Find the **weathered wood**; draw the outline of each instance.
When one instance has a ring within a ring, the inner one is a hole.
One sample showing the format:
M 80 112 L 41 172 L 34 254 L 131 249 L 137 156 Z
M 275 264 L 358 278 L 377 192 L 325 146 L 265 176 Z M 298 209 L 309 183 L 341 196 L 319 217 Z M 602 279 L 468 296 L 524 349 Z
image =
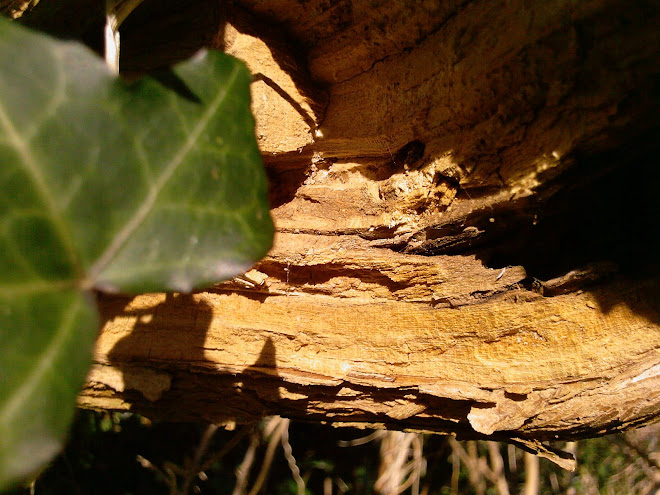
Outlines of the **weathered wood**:
M 379 292 L 365 287 L 363 297 L 348 293 L 342 298 L 300 291 L 248 293 L 223 289 L 186 296 L 144 295 L 133 299 L 101 297 L 100 304 L 107 321 L 98 341 L 97 363 L 80 403 L 90 406 L 127 407 L 134 401 L 159 415 L 221 421 L 245 421 L 276 412 L 300 419 L 372 424 L 435 431 L 488 434 L 499 432 L 546 440 L 615 430 L 651 420 L 656 415 L 660 396 L 660 334 L 657 327 L 657 285 L 654 281 L 614 282 L 590 291 L 546 298 L 516 286 L 514 273 L 497 281 L 498 271 L 483 269 L 484 278 L 508 288 L 501 295 L 488 297 L 482 302 L 434 303 L 411 300 L 367 295 Z M 412 260 L 398 272 L 404 281 L 412 274 L 434 274 L 462 286 L 462 271 L 444 276 L 442 262 L 431 265 L 425 260 Z M 336 284 L 347 288 L 359 283 L 338 270 Z M 384 273 L 382 291 L 391 295 L 393 281 Z M 612 300 L 615 292 L 620 303 L 605 309 L 600 301 Z M 477 264 L 468 258 L 464 266 Z
M 259 141 L 272 181 L 273 214 L 278 230 L 275 248 L 247 277 L 194 295 L 98 296 L 105 321 L 98 343 L 95 366 L 79 399 L 82 407 L 132 409 L 156 416 L 230 423 L 276 413 L 299 419 L 356 425 L 458 433 L 466 437 L 491 437 L 529 443 L 601 434 L 656 421 L 660 413 L 660 306 L 658 284 L 657 172 L 652 159 L 658 152 L 658 6 L 656 2 L 479 0 L 463 2 L 271 1 L 244 0 L 220 9 L 215 1 L 194 2 L 195 8 L 176 10 L 177 26 L 200 26 L 197 42 L 221 46 L 245 60 L 256 75 L 252 93 Z M 126 23 L 124 67 L 137 71 L 149 68 L 149 60 L 174 57 L 171 32 L 160 40 L 147 12 L 136 11 L 134 21 Z M 183 28 L 186 53 L 196 47 L 188 28 Z M 161 8 L 156 22 L 169 27 L 167 9 Z

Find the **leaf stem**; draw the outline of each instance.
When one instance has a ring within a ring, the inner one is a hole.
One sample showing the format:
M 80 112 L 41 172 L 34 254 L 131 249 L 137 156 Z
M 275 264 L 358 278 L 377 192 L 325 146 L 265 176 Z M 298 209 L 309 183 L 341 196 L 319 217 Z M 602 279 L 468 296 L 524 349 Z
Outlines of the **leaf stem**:
M 119 74 L 120 33 L 119 35 L 119 27 L 130 13 L 141 4 L 143 0 L 106 0 L 106 22 L 104 30 L 105 50 L 105 60 L 108 65 L 115 74 Z

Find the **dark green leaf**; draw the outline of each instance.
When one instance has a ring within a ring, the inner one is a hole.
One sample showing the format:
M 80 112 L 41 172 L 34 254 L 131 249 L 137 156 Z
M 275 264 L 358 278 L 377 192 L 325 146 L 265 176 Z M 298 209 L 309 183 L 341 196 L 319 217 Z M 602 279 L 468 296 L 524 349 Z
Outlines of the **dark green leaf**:
M 0 437 L 0 486 L 34 474 L 58 452 L 74 411 L 75 399 L 91 360 L 91 350 L 96 334 L 97 316 L 86 295 L 76 290 L 63 290 L 57 285 L 37 287 L 36 283 L 34 287 L 23 286 L 23 292 L 0 295 Z
M 92 288 L 133 293 L 141 291 L 187 291 L 239 275 L 266 253 L 272 242 L 273 227 L 268 211 L 265 176 L 254 134 L 249 91 L 250 74 L 242 63 L 222 53 L 206 52 L 173 68 L 166 85 L 150 77 L 129 85 L 111 74 L 104 62 L 80 44 L 55 41 L 0 18 L 0 276 L 0 487 L 40 468 L 59 448 L 72 412 L 75 395 L 85 376 L 96 331 L 96 315 L 85 293 Z

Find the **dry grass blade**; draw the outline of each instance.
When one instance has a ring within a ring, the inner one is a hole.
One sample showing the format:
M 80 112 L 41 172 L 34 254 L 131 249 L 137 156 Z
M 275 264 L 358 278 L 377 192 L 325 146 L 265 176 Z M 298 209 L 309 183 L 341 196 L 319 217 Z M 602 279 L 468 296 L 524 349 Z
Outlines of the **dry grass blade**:
M 388 433 L 384 430 L 376 430 L 368 435 L 353 440 L 345 441 L 339 441 L 338 444 L 339 447 L 349 447 L 363 445 L 375 440 L 379 439 L 384 436 Z
M 289 441 L 289 433 L 290 419 L 283 419 L 283 429 L 281 437 L 281 441 L 285 457 L 292 473 L 293 478 L 297 485 L 298 495 L 305 495 L 305 483 L 300 474 L 300 471 L 292 452 L 292 448 Z
M 200 471 L 205 471 L 209 469 L 213 464 L 217 462 L 221 459 L 229 452 L 240 443 L 240 441 L 252 431 L 254 430 L 254 425 L 246 425 L 234 435 L 230 441 L 226 443 L 222 449 L 218 452 L 209 458 L 201 467 Z
M 213 437 L 218 429 L 218 425 L 209 425 L 205 431 L 196 450 L 193 460 L 188 469 L 186 469 L 181 486 L 180 493 L 182 495 L 187 495 L 193 480 L 199 473 L 203 471 L 201 467 L 202 458 L 206 453 Z
M 273 461 L 275 450 L 282 437 L 282 434 L 285 428 L 288 427 L 288 421 L 276 415 L 275 417 L 271 418 L 264 431 L 264 437 L 266 437 L 267 432 L 273 431 L 267 447 L 262 465 L 254 484 L 248 495 L 257 495 L 261 489 L 265 481 Z
M 487 444 L 489 455 L 491 462 L 491 471 L 493 475 L 493 481 L 498 491 L 499 495 L 509 495 L 509 490 L 507 481 L 505 477 L 504 468 L 504 462 L 500 450 L 499 443 L 490 441 Z
M 243 459 L 243 460 L 236 470 L 236 474 L 237 480 L 232 495 L 244 495 L 245 493 L 248 481 L 249 473 L 254 462 L 257 447 L 258 447 L 260 440 L 258 432 L 253 430 L 250 443 Z
M 421 435 L 412 433 L 394 432 L 387 432 L 382 438 L 380 454 L 381 459 L 378 478 L 374 485 L 375 492 L 384 495 L 396 495 L 412 487 L 412 494 L 419 495 L 419 486 L 424 464 Z M 408 461 L 411 451 L 413 459 Z
M 539 491 L 539 458 L 533 454 L 526 452 L 524 453 L 525 476 L 524 495 L 537 495 Z

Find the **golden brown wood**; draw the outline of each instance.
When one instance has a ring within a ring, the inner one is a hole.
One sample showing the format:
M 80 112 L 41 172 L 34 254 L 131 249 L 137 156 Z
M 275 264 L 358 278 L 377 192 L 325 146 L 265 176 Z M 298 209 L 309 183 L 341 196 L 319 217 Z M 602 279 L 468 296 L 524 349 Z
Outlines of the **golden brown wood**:
M 507 439 L 552 456 L 539 442 L 601 434 L 656 421 L 660 411 L 660 310 L 657 259 L 657 173 L 648 156 L 657 157 L 657 26 L 660 8 L 653 2 L 502 0 L 435 2 L 244 0 L 219 10 L 217 2 L 196 2 L 196 9 L 177 9 L 176 19 L 182 26 L 199 25 L 199 44 L 210 43 L 244 59 L 257 76 L 252 86 L 258 138 L 272 182 L 273 215 L 279 232 L 272 253 L 243 278 L 193 295 L 98 296 L 105 322 L 99 338 L 94 367 L 79 400 L 82 407 L 135 410 L 170 419 L 199 419 L 219 423 L 250 421 L 267 414 L 340 424 L 455 433 L 471 438 Z M 139 30 L 150 16 L 136 11 L 138 22 L 127 21 L 122 40 L 146 53 L 173 53 L 148 47 L 165 45 Z M 183 29 L 187 52 L 194 46 L 188 29 Z M 165 8 L 157 21 L 170 26 Z

